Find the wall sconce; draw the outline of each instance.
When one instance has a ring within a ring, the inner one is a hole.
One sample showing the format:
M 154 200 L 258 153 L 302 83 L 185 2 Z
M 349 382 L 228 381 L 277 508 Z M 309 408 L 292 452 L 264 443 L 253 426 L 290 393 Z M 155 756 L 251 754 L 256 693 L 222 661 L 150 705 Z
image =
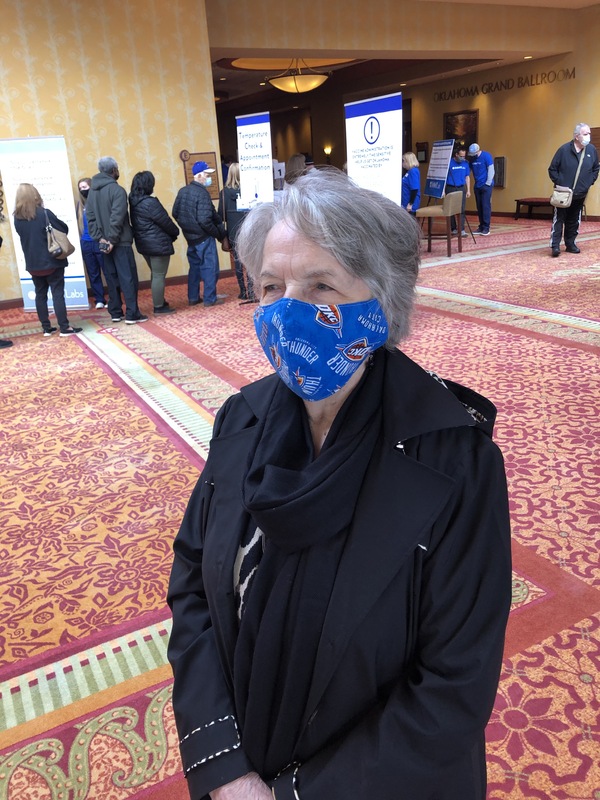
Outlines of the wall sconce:
M 330 145 L 326 145 L 323 149 L 326 157 L 326 163 L 328 164 L 332 163 L 330 161 L 330 156 L 332 151 L 332 147 Z

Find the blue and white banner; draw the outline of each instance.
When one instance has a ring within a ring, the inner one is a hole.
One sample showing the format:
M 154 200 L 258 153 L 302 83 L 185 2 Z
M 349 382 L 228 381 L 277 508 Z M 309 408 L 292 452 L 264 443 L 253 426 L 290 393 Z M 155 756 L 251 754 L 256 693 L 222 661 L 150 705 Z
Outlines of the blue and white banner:
M 402 93 L 393 94 L 345 104 L 346 137 L 347 143 L 347 173 L 359 185 L 381 193 L 401 205 L 402 164 Z
M 454 139 L 443 140 L 435 141 L 432 146 L 431 156 L 426 181 L 424 194 L 438 199 L 443 197 L 451 158 L 455 141 Z
M 70 172 L 65 141 L 63 136 L 52 136 L 21 139 L 0 139 L 0 169 L 6 201 L 7 216 L 10 221 L 25 311 L 35 311 L 35 291 L 31 277 L 25 268 L 25 261 L 19 237 L 14 227 L 13 214 L 17 187 L 22 183 L 29 183 L 35 186 L 41 195 L 45 207 L 53 211 L 56 216 L 67 224 L 69 229 L 69 239 L 75 247 L 75 251 L 68 259 L 68 265 L 65 271 L 65 300 L 68 309 L 89 308 L 88 295 L 81 251 Z M 49 306 L 53 300 L 49 294 Z
M 238 147 L 240 170 L 240 200 L 237 205 L 239 209 L 252 207 L 258 202 L 273 202 L 273 161 L 271 141 L 270 116 L 268 112 L 257 114 L 247 115 L 236 117 Z

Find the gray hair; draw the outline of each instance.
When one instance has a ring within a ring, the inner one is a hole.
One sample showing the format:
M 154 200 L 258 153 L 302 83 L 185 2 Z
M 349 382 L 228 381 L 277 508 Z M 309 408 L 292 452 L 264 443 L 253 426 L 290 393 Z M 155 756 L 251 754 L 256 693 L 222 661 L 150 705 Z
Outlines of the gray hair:
M 408 335 L 420 259 L 420 228 L 412 216 L 391 200 L 376 192 L 357 186 L 348 176 L 333 167 L 311 171 L 286 187 L 273 203 L 261 203 L 249 212 L 236 236 L 236 250 L 254 282 L 258 285 L 266 237 L 277 222 L 284 220 L 299 233 L 331 254 L 348 273 L 363 280 L 381 304 L 389 329 L 387 348 L 392 349 Z
M 118 166 L 117 161 L 113 158 L 109 156 L 104 156 L 99 159 L 98 164 L 98 170 L 103 173 L 110 174 L 116 169 L 118 170 Z
M 574 134 L 574 137 L 580 134 L 582 128 L 584 127 L 588 127 L 590 126 L 586 123 L 581 122 L 575 125 L 573 136 Z

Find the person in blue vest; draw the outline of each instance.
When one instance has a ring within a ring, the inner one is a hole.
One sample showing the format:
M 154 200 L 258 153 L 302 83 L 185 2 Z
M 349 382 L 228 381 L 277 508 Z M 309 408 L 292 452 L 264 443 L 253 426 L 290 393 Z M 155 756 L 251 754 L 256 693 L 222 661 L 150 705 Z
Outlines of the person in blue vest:
M 414 216 L 420 204 L 420 173 L 418 160 L 413 152 L 408 152 L 403 154 L 402 161 L 402 167 L 406 171 L 402 179 L 402 183 L 401 206 Z
M 461 234 L 463 237 L 467 235 L 465 231 L 465 209 L 466 199 L 471 196 L 470 187 L 470 167 L 466 157 L 466 147 L 463 145 L 458 145 L 455 150 L 449 165 L 448 175 L 446 180 L 445 193 L 458 192 L 462 192 L 461 225 Z M 454 215 L 451 219 L 451 227 L 453 235 L 457 233 L 457 227 Z
M 491 201 L 495 171 L 493 157 L 488 152 L 482 151 L 477 142 L 469 145 L 468 154 L 470 161 L 470 167 L 473 174 L 474 184 L 474 190 L 479 220 L 479 226 L 473 233 L 486 236 L 490 234 L 491 211 Z

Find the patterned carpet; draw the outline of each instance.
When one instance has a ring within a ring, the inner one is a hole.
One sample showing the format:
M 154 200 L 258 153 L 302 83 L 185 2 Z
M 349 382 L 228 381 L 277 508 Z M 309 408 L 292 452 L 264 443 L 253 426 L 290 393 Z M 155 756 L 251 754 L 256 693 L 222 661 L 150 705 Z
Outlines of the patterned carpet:
M 187 307 L 184 286 L 168 287 L 168 299 L 179 311 L 138 326 L 111 325 L 104 311 L 89 311 L 70 315 L 85 331 L 75 339 L 42 338 L 36 318 L 19 310 L 0 311 L 0 335 L 12 337 L 16 345 L 0 355 L 3 368 L 0 467 L 0 574 L 4 589 L 0 603 L 0 800 L 183 800 L 188 797 L 180 766 L 170 700 L 170 674 L 165 655 L 170 623 L 164 600 L 173 538 L 206 454 L 215 412 L 229 393 L 271 371 L 254 337 L 251 321 L 254 305 L 239 305 L 233 278 L 218 283 L 227 301 L 216 308 Z M 491 226 L 496 233 L 448 259 L 442 241 L 424 259 L 413 332 L 403 349 L 420 364 L 487 394 L 500 408 L 496 436 L 505 456 L 510 488 L 514 546 L 513 602 L 500 689 L 488 732 L 489 800 L 532 798 L 600 800 L 600 568 L 598 560 L 598 424 L 600 324 L 600 224 L 582 225 L 581 254 L 549 258 L 547 221 L 501 219 Z M 141 309 L 151 311 L 149 292 L 142 293 Z

